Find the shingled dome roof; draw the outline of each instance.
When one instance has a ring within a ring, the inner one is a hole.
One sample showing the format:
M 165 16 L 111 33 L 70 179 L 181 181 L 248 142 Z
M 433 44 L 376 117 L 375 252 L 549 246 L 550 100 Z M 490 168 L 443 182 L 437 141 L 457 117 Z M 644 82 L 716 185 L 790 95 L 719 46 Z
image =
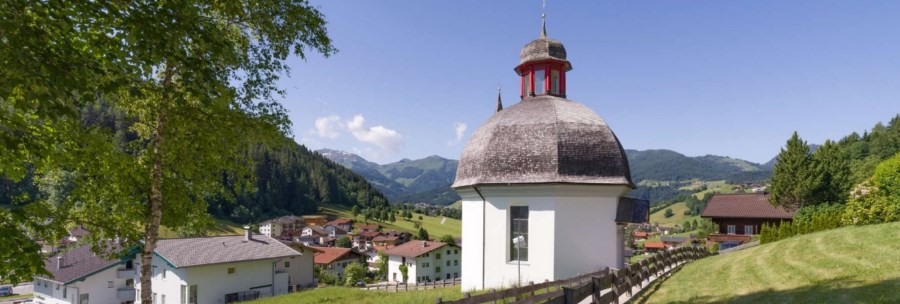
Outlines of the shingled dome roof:
M 633 186 L 625 152 L 615 135 L 598 115 L 585 106 L 570 100 L 550 95 L 529 97 L 517 104 L 496 113 L 473 134 L 464 149 L 459 164 L 454 188 L 490 184 L 546 183 L 602 184 Z
M 550 60 L 564 61 L 567 71 L 572 69 L 571 63 L 567 59 L 567 54 L 564 46 L 561 41 L 543 36 L 530 42 L 523 47 L 520 52 L 520 66 L 527 63 Z

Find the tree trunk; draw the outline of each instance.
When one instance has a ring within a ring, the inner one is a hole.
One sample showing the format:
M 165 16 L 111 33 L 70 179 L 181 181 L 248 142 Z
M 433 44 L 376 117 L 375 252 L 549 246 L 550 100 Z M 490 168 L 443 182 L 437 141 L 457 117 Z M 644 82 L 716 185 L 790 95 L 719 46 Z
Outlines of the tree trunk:
M 165 140 L 166 116 L 166 109 L 169 96 L 167 89 L 170 85 L 173 72 L 171 68 L 167 67 L 163 84 L 162 104 L 157 119 L 157 124 L 155 130 L 156 134 L 156 138 L 152 143 L 152 154 L 151 183 L 149 193 L 149 205 L 150 213 L 144 227 L 145 231 L 144 242 L 141 253 L 140 294 L 140 301 L 144 304 L 148 304 L 152 303 L 152 256 L 156 246 L 158 238 L 162 212 L 163 196 L 162 190 L 163 174 L 163 145 Z

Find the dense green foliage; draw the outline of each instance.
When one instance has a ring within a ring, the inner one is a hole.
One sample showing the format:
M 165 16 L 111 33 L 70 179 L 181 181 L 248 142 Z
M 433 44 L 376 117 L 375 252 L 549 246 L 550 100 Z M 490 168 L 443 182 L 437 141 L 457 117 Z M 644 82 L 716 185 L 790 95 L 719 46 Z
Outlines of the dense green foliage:
M 365 262 L 360 261 L 356 261 L 351 263 L 344 269 L 345 285 L 350 286 L 354 286 L 357 282 L 364 281 L 366 277 L 366 272 L 368 268 Z
M 858 185 L 852 194 L 842 220 L 846 224 L 873 224 L 900 220 L 900 152 L 893 157 L 883 162 L 877 166 L 874 175 L 868 180 Z
M 783 207 L 790 210 L 800 208 L 808 204 L 813 203 L 813 191 L 818 187 L 813 184 L 817 181 L 812 173 L 813 165 L 809 150 L 807 143 L 800 138 L 795 131 L 788 141 L 786 147 L 782 149 L 778 156 L 778 161 L 774 168 L 774 172 L 771 182 L 770 193 L 771 191 L 770 202 L 775 205 Z
M 760 230 L 760 243 L 764 244 L 780 240 L 794 236 L 842 227 L 843 225 L 841 218 L 844 211 L 844 205 L 838 204 L 821 204 L 817 205 L 812 205 L 801 208 L 796 211 L 793 221 L 784 222 L 774 225 L 764 224 Z

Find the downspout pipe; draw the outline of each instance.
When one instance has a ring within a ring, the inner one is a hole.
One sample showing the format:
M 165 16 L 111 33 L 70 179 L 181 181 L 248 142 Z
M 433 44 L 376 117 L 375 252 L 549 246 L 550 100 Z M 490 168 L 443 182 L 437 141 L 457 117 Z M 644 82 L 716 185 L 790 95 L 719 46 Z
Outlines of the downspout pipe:
M 485 260 L 486 256 L 485 252 L 486 240 L 486 200 L 482 194 L 478 189 L 477 186 L 473 186 L 474 191 L 477 193 L 482 200 L 482 267 L 481 271 L 482 275 L 482 289 L 484 289 L 486 285 L 485 282 L 485 268 L 486 264 Z

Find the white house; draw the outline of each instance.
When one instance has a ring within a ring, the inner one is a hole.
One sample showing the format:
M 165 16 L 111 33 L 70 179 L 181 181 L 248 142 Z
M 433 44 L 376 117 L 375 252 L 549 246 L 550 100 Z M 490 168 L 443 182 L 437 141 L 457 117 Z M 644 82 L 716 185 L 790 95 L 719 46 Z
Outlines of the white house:
M 405 283 L 409 284 L 459 278 L 462 270 L 461 261 L 461 250 L 459 246 L 439 242 L 427 241 L 411 241 L 384 251 L 388 256 L 388 280 L 395 282 L 403 282 L 403 276 L 399 265 L 407 264 L 407 279 Z
M 275 238 L 282 238 L 300 229 L 304 226 L 304 219 L 296 216 L 288 215 L 268 220 L 258 224 L 260 233 L 267 236 Z
M 328 225 L 334 226 L 341 229 L 342 230 L 348 232 L 352 231 L 353 227 L 353 220 L 351 219 L 344 218 L 340 218 L 326 223 L 324 226 L 330 226 Z
M 159 240 L 152 261 L 153 274 L 152 281 L 154 303 L 170 303 L 201 304 L 210 303 L 229 303 L 288 293 L 289 272 L 285 269 L 293 266 L 291 262 L 302 257 L 301 253 L 279 241 L 263 235 L 253 235 L 247 230 L 243 236 L 228 236 L 195 238 L 163 239 Z M 136 276 L 135 283 L 138 296 L 140 293 L 140 280 Z M 136 262 L 136 269 L 141 266 Z
M 300 253 L 300 257 L 292 257 L 282 263 L 277 264 L 276 271 L 286 271 L 288 274 L 288 279 L 289 291 L 306 288 L 315 287 L 316 283 L 314 275 L 314 258 L 316 253 L 321 252 L 320 250 L 304 245 L 305 244 L 289 241 L 283 241 L 281 242 Z
M 76 247 L 65 253 L 50 257 L 45 262 L 45 269 L 52 274 L 52 278 L 43 276 L 35 277 L 33 288 L 33 298 L 35 303 L 56 304 L 117 303 L 132 303 L 135 299 L 135 290 L 133 285 L 135 274 L 135 268 L 131 259 L 106 259 L 93 253 L 90 246 Z
M 604 267 L 619 268 L 624 264 L 624 223 L 643 218 L 635 214 L 647 213 L 642 202 L 619 199 L 633 187 L 626 155 L 618 139 L 606 123 L 588 107 L 566 98 L 566 77 L 572 66 L 560 41 L 548 38 L 544 29 L 541 36 L 524 47 L 520 53 L 520 63 L 515 69 L 520 78 L 521 102 L 504 109 L 498 95 L 496 112 L 472 134 L 461 155 L 454 187 L 462 199 L 462 239 L 468 244 L 462 259 L 462 290 L 493 288 L 567 278 Z M 511 240 L 520 236 L 526 240 L 525 245 L 517 251 Z
M 342 280 L 344 277 L 344 269 L 352 263 L 365 261 L 365 256 L 349 248 L 331 247 L 311 247 L 317 251 L 314 258 L 315 260 L 315 264 L 321 268 L 321 271 L 334 275 L 337 279 Z
M 278 237 L 282 235 L 283 229 L 283 225 L 277 221 L 273 219 L 274 220 L 268 220 L 258 224 L 259 229 L 260 233 L 269 237 Z

